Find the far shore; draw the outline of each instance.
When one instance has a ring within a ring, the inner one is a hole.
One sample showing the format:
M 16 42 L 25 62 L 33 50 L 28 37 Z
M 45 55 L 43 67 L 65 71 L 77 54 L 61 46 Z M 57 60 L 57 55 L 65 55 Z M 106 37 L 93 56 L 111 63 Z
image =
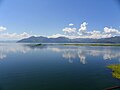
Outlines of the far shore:
M 115 44 L 111 43 L 38 43 L 40 44 L 35 44 L 35 46 L 49 45 L 57 45 L 70 46 L 120 46 L 120 44 L 113 43 Z
M 86 43 L 88 44 L 62 44 L 66 46 L 68 45 L 68 46 L 72 45 L 71 46 L 73 45 L 74 46 L 120 46 L 120 44 L 110 44 L 98 43 L 92 43 L 94 44 L 90 43 Z

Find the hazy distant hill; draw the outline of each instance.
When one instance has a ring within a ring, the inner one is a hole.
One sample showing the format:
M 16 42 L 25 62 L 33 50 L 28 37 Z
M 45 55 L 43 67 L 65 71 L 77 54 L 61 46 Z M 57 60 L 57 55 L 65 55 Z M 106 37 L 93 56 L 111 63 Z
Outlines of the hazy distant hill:
M 18 40 L 14 40 L 10 41 L 12 40 L 6 40 L 8 41 L 1 40 L 0 43 L 16 43 L 17 41 Z
M 33 37 L 26 38 L 18 41 L 18 43 L 120 43 L 120 36 L 113 37 L 109 38 L 95 39 L 85 38 L 81 38 L 71 39 L 64 37 L 52 38 L 42 37 L 44 36 L 37 37 L 31 36 Z

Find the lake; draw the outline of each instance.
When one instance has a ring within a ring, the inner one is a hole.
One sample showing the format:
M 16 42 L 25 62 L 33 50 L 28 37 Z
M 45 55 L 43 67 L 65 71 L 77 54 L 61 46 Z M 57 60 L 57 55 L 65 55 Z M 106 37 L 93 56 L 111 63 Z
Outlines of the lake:
M 0 46 L 0 90 L 102 90 L 109 87 L 120 85 L 120 80 L 113 78 L 112 75 L 111 70 L 107 69 L 106 66 L 112 64 L 119 64 L 120 62 L 120 47 L 118 46 L 73 46 L 53 45 L 48 45 L 32 47 L 31 45 L 25 44 L 20 44 L 12 43 L 14 44 L 5 43 L 1 43 Z

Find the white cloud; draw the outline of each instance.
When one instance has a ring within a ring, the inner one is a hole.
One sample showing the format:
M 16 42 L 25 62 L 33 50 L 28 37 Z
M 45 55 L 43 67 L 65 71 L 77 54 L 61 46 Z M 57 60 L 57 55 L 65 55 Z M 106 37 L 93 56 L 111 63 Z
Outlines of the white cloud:
M 77 29 L 75 28 L 69 28 L 67 27 L 63 29 L 63 32 L 65 32 L 65 34 L 68 33 L 75 33 Z
M 25 32 L 24 32 L 18 36 L 22 37 L 21 38 L 25 37 L 29 37 L 31 35 Z
M 53 38 L 62 37 L 66 37 L 66 35 L 59 34 L 55 34 L 51 36 L 48 36 L 48 38 Z
M 83 22 L 80 26 L 80 28 L 79 29 L 75 28 L 69 28 L 67 27 L 63 29 L 63 33 L 64 32 L 66 37 L 74 39 L 72 38 L 93 38 L 97 39 L 102 38 L 108 38 L 113 36 L 117 36 L 120 35 L 120 31 L 114 28 L 105 27 L 104 26 L 103 31 L 99 30 L 101 31 L 97 30 L 88 31 L 87 28 L 88 23 L 87 22 Z
M 2 32 L 3 31 L 7 30 L 7 28 L 3 26 L 0 26 L 0 33 L 1 31 L 0 35 L 0 39 L 3 40 L 8 40 L 13 39 L 13 40 L 26 38 L 31 36 L 31 35 L 25 32 L 24 32 L 20 34 L 14 33 Z
M 95 30 L 89 33 L 93 34 L 91 35 L 96 34 L 100 34 L 102 32 Z
M 3 26 L 0 26 L 0 32 L 5 31 L 7 28 Z
M 0 35 L 0 39 L 9 39 L 7 40 L 11 39 L 15 39 L 13 40 L 26 38 L 31 36 L 31 35 L 25 32 L 24 32 L 20 34 L 14 33 L 1 33 Z
M 79 38 L 79 36 L 73 35 L 68 35 L 64 34 L 66 35 L 62 34 L 55 34 L 47 37 L 49 38 L 53 38 L 64 37 L 72 39 L 77 38 Z
M 86 32 L 87 34 L 85 35 L 89 38 L 99 39 L 100 38 L 108 38 L 112 36 L 111 34 L 107 34 L 103 32 L 96 30 L 94 30 L 90 32 Z
M 70 23 L 69 26 L 74 26 L 74 24 L 72 23 Z
M 102 30 L 94 30 L 88 31 L 87 28 L 88 23 L 87 22 L 83 22 L 80 26 L 80 28 L 72 27 L 75 25 L 71 23 L 70 23 L 68 27 L 65 27 L 62 31 L 65 33 L 63 34 L 55 34 L 51 36 L 48 36 L 48 38 L 52 38 L 63 37 L 72 38 L 70 39 L 79 38 L 93 38 L 97 39 L 102 38 L 108 38 L 114 36 L 120 36 L 120 31 L 118 29 L 106 27 L 103 28 L 103 32 Z M 12 33 L 7 33 L 3 32 L 5 33 L 1 32 L 4 31 L 8 28 L 1 26 L 0 27 L 0 33 L 1 31 L 0 35 L 0 39 L 16 39 L 14 40 L 19 39 L 21 39 L 26 38 L 32 36 L 41 36 L 39 35 L 31 35 L 32 32 L 29 34 L 25 32 L 21 33 L 22 34 Z
M 120 34 L 120 31 L 116 29 L 112 28 L 105 27 L 104 30 L 105 33 L 108 34 Z
M 86 32 L 88 23 L 84 22 L 80 25 L 79 33 L 80 32 Z

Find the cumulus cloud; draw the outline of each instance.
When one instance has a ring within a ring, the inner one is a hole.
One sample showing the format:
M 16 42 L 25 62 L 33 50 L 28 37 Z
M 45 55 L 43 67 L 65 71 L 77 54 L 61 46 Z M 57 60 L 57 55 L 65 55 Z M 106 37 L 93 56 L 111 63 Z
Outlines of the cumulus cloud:
M 7 28 L 3 26 L 0 26 L 0 32 L 5 31 Z
M 74 24 L 71 23 L 61 31 L 65 32 L 63 33 L 65 34 L 53 34 L 52 36 L 48 36 L 48 38 L 52 38 L 63 37 L 72 38 L 70 39 L 79 38 L 93 38 L 97 39 L 102 38 L 107 38 L 115 36 L 120 36 L 120 31 L 117 29 L 109 27 L 104 27 L 103 30 L 94 30 L 88 31 L 87 27 L 88 25 L 88 24 L 87 22 L 83 22 L 83 24 L 82 22 L 79 28 L 74 27 Z M 25 32 L 21 33 L 22 34 L 12 33 L 5 33 L 5 32 L 3 33 L 2 31 L 5 31 L 7 28 L 3 26 L 0 26 L 0 33 L 1 31 L 0 35 L 0 40 L 1 38 L 4 39 L 19 39 L 26 38 L 32 36 L 39 36 L 37 35 L 32 35 Z
M 0 35 L 0 39 L 6 40 L 15 39 L 13 40 L 26 38 L 32 36 L 26 32 L 20 33 L 22 34 L 15 33 L 3 32 L 3 31 L 7 30 L 7 28 L 3 26 L 0 26 L 0 33 L 1 31 Z
M 20 34 L 14 33 L 10 33 L 6 32 L 8 33 L 1 33 L 0 35 L 0 39 L 20 39 L 30 37 L 31 35 L 25 32 L 24 32 Z
M 64 28 L 63 31 L 64 32 L 66 37 L 71 38 L 93 38 L 97 39 L 102 38 L 108 38 L 114 36 L 119 36 L 120 35 L 120 31 L 114 28 L 104 27 L 103 30 L 94 30 L 88 31 L 87 28 L 88 23 L 87 22 L 83 22 L 80 26 L 80 28 L 77 28 L 73 27 L 75 28 L 68 27 Z
M 70 26 L 74 26 L 74 24 L 70 23 L 68 26 L 70 27 L 66 27 L 62 30 L 64 33 L 65 34 L 72 34 L 76 32 L 77 28 L 72 27 Z
M 108 34 L 120 34 L 120 31 L 116 29 L 112 28 L 105 27 L 104 30 L 105 33 Z
M 20 33 L 21 38 L 24 37 L 29 37 L 31 35 L 25 32 L 24 31 L 21 35 Z
M 77 33 L 77 34 L 81 36 L 83 35 L 86 36 L 84 35 L 89 35 L 90 33 L 91 32 L 87 32 L 87 27 L 88 23 L 84 22 L 80 25 L 80 27 Z
M 70 23 L 69 26 L 74 26 L 74 24 L 72 23 Z
M 80 32 L 86 32 L 88 23 L 84 22 L 80 25 L 79 33 Z
M 49 38 L 53 38 L 62 37 L 66 37 L 66 35 L 60 34 L 55 34 L 47 37 Z
M 68 33 L 75 33 L 77 29 L 75 28 L 69 28 L 67 27 L 63 29 L 63 32 L 65 32 L 65 34 Z

